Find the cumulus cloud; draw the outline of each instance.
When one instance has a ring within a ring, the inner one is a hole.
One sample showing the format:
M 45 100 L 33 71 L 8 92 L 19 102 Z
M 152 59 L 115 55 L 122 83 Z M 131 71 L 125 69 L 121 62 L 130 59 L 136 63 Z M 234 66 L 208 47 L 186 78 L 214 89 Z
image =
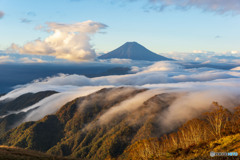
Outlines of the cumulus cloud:
M 192 8 L 192 7 L 199 8 L 205 11 L 213 11 L 217 13 L 223 14 L 229 12 L 231 12 L 235 14 L 239 14 L 240 12 L 240 1 L 238 0 L 197 0 L 148 0 L 152 6 L 151 8 L 156 9 L 160 11 L 164 10 L 165 8 L 170 6 L 174 6 L 177 8 L 185 9 Z
M 2 11 L 0 11 L 0 19 L 4 17 L 5 13 Z
M 96 56 L 96 54 L 91 44 L 90 45 L 91 35 L 96 33 L 100 30 L 108 27 L 104 24 L 92 21 L 88 20 L 90 21 L 81 22 L 73 24 L 67 24 L 53 23 L 55 22 L 47 23 L 47 28 L 41 27 L 42 30 L 43 28 L 51 34 L 50 36 L 43 40 L 39 39 L 33 41 L 28 43 L 21 47 L 13 43 L 9 49 L 9 52 L 17 52 L 22 53 L 42 55 L 46 55 L 53 56 L 60 59 L 64 59 L 72 61 L 76 61 L 93 60 Z

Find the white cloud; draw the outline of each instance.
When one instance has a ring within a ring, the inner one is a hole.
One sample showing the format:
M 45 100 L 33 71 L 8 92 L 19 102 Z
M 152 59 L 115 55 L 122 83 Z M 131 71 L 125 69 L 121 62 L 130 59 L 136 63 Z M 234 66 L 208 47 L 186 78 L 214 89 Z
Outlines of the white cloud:
M 182 95 L 177 98 L 168 108 L 168 109 L 161 113 L 159 117 L 159 121 L 163 126 L 163 127 L 166 133 L 174 129 L 186 121 L 199 116 L 202 112 L 207 112 L 211 107 L 212 102 L 215 101 L 227 108 L 231 110 L 235 107 L 240 104 L 239 98 L 240 94 L 240 93 L 236 87 L 229 87 L 219 86 L 219 88 L 211 88 L 203 90 L 199 89 L 196 91 L 192 91 Z
M 146 72 L 161 71 L 174 71 L 183 70 L 183 67 L 182 66 L 175 63 L 174 63 L 167 61 L 159 61 L 161 62 L 157 62 L 152 65 L 148 67 L 144 67 L 142 72 Z
M 239 62 L 240 56 L 240 52 L 238 51 L 221 52 L 219 53 L 215 52 L 198 50 L 195 50 L 189 53 L 185 52 L 176 52 L 162 53 L 162 55 L 163 55 L 176 60 L 191 62 L 214 63 L 221 63 L 236 64 L 240 64 Z
M 136 66 L 132 66 L 131 68 L 131 72 L 134 73 L 136 73 L 140 71 L 140 68 Z
M 235 54 L 240 55 L 240 51 L 231 51 L 231 54 Z
M 23 57 L 25 58 L 21 58 L 19 59 L 20 63 L 44 63 L 47 62 L 39 58 L 35 58 Z
M 134 74 L 123 75 L 107 76 L 93 78 L 89 78 L 79 75 L 71 75 L 61 74 L 57 76 L 51 77 L 41 80 L 36 80 L 29 84 L 17 87 L 16 89 L 4 96 L 0 97 L 0 100 L 13 99 L 23 94 L 31 92 L 32 93 L 49 90 L 54 90 L 61 93 L 46 98 L 31 107 L 21 111 L 25 111 L 40 106 L 30 114 L 27 117 L 24 121 L 33 120 L 37 120 L 48 114 L 54 113 L 63 105 L 69 101 L 80 96 L 87 95 L 96 91 L 102 88 L 128 86 L 139 88 L 147 88 L 149 91 L 141 93 L 122 102 L 106 112 L 100 119 L 100 123 L 106 123 L 117 116 L 137 111 L 140 105 L 153 96 L 160 93 L 172 93 L 180 92 L 182 96 L 178 97 L 170 106 L 168 110 L 163 115 L 159 115 L 165 120 L 159 119 L 159 120 L 163 125 L 168 126 L 170 130 L 177 124 L 193 117 L 208 109 L 212 101 L 218 101 L 222 104 L 226 105 L 231 108 L 240 101 L 238 101 L 240 94 L 238 90 L 240 86 L 240 72 L 233 70 L 219 70 L 204 68 L 185 69 L 176 62 L 170 62 L 159 62 L 147 67 L 138 68 L 140 71 Z
M 112 107 L 105 113 L 99 118 L 99 123 L 101 124 L 105 124 L 109 123 L 112 119 L 116 118 L 116 116 L 122 115 L 126 113 L 129 113 L 133 112 L 139 108 L 142 104 L 150 98 L 158 94 L 162 93 L 162 91 L 160 90 L 147 90 L 147 91 L 140 93 L 135 96 L 124 101 L 117 105 Z
M 9 52 L 15 52 L 31 54 L 56 56 L 56 58 L 69 60 L 72 61 L 78 61 L 93 60 L 96 56 L 96 54 L 91 44 L 90 45 L 91 35 L 96 33 L 101 29 L 108 27 L 101 23 L 90 21 L 84 21 L 86 22 L 81 22 L 73 24 L 63 24 L 51 22 L 52 23 L 47 23 L 46 31 L 52 34 L 44 40 L 38 39 L 34 41 L 28 43 L 21 47 L 13 43 L 9 49 L 8 48 Z
M 110 60 L 111 63 L 116 64 L 131 64 L 132 62 L 132 60 L 130 59 L 122 59 L 114 58 Z
M 10 56 L 0 56 L 0 64 L 4 63 L 13 62 L 14 62 L 13 58 L 12 60 Z
M 240 71 L 240 66 L 238 67 L 236 67 L 230 70 L 236 71 Z
M 217 71 L 213 70 L 215 71 L 206 71 L 198 73 L 185 74 L 181 74 L 173 76 L 172 79 L 173 79 L 177 82 L 186 82 L 193 81 L 191 82 L 198 81 L 209 81 L 219 79 L 225 79 L 232 78 L 236 78 L 236 77 L 232 75 L 229 73 L 228 73 L 221 71 Z
M 71 90 L 56 94 L 53 95 L 44 99 L 37 103 L 21 111 L 26 112 L 30 110 L 31 109 L 37 108 L 26 117 L 23 121 L 23 122 L 28 121 L 33 121 L 38 120 L 42 118 L 46 115 L 55 113 L 61 107 L 67 102 L 71 101 L 79 97 L 86 96 L 99 90 L 103 88 L 107 88 L 107 86 L 101 87 L 103 86 L 99 86 L 95 87 L 80 87 L 72 89 Z
M 163 84 L 167 86 L 167 84 L 174 86 L 175 83 L 184 82 L 184 83 L 197 82 L 202 82 L 211 81 L 219 79 L 225 79 L 236 78 L 240 77 L 240 73 L 235 71 L 217 70 L 206 68 L 184 69 L 181 65 L 175 64 L 178 62 L 158 62 L 148 67 L 139 68 L 140 72 L 134 74 L 122 75 L 106 76 L 93 78 L 89 78 L 81 75 L 72 74 L 74 75 L 61 74 L 57 76 L 52 77 L 48 77 L 42 80 L 36 80 L 29 84 L 22 86 L 18 86 L 17 89 L 2 97 L 0 99 L 1 100 L 8 98 L 14 98 L 22 94 L 30 92 L 37 92 L 45 90 L 53 90 L 60 91 L 68 90 L 75 87 L 88 86 L 125 86 L 146 86 L 152 84 Z

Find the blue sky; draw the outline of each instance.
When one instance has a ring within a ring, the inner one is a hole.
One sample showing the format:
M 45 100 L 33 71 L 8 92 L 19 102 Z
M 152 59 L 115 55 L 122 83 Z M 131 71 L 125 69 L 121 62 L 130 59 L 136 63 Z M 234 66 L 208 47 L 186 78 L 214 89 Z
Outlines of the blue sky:
M 51 28 L 45 24 L 49 22 L 56 24 L 66 24 L 70 25 L 85 22 L 90 20 L 97 23 L 99 28 L 92 29 L 90 37 L 88 32 L 85 37 L 79 38 L 87 44 L 78 48 L 83 48 L 84 52 L 84 56 L 78 59 L 91 59 L 94 55 L 88 56 L 85 55 L 91 52 L 101 53 L 110 51 L 128 41 L 136 41 L 153 51 L 160 54 L 162 53 L 177 52 L 191 53 L 195 50 L 202 51 L 209 51 L 218 53 L 222 53 L 234 51 L 240 51 L 239 39 L 240 35 L 240 2 L 237 0 L 231 0 L 227 1 L 221 0 L 199 0 L 195 1 L 191 0 L 180 0 L 182 1 L 172 0 L 168 1 L 164 0 L 156 0 L 154 3 L 149 0 L 121 0 L 117 1 L 111 0 L 20 0 L 0 0 L 0 50 L 5 50 L 13 44 L 18 46 L 14 51 L 22 54 L 26 52 L 31 52 L 30 54 L 34 54 L 33 46 L 29 46 L 28 49 L 24 48 L 25 44 L 30 43 L 37 39 L 43 41 L 59 28 L 52 28 L 51 32 L 47 32 L 43 29 L 39 30 L 39 26 L 45 26 L 45 30 Z M 51 54 L 51 56 L 59 57 L 68 58 L 58 54 Z M 45 55 L 42 52 L 37 54 Z M 88 44 L 91 49 L 87 48 Z M 163 10 L 159 11 L 162 7 Z M 33 50 L 29 51 L 29 48 Z M 75 58 L 73 57 L 67 60 Z

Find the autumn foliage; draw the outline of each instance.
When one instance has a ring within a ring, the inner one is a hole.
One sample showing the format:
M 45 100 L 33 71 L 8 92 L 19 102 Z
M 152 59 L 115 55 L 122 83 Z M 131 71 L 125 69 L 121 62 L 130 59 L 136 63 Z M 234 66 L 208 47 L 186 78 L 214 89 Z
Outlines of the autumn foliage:
M 180 127 L 175 131 L 171 133 L 164 135 L 157 139 L 151 139 L 139 141 L 129 147 L 123 154 L 122 159 L 126 157 L 129 159 L 176 159 L 179 157 L 183 158 L 192 152 L 204 152 L 200 150 L 209 148 L 209 144 L 216 141 L 224 137 L 232 135 L 238 135 L 240 132 L 240 125 L 239 127 L 240 119 L 240 107 L 235 108 L 234 112 L 231 112 L 227 109 L 220 105 L 216 102 L 213 102 L 212 106 L 210 111 L 203 114 L 199 117 L 188 121 Z M 216 143 L 212 143 L 214 145 L 221 145 Z M 205 155 L 209 156 L 209 151 Z M 195 155 L 201 155 L 198 153 Z
M 171 132 L 167 134 L 158 117 L 165 112 L 169 106 L 175 99 L 177 95 L 171 94 L 162 94 L 154 96 L 139 106 L 137 110 L 116 115 L 110 122 L 102 124 L 99 121 L 100 117 L 114 106 L 144 91 L 131 89 L 126 92 L 124 87 L 116 89 L 103 89 L 97 92 L 87 96 L 78 98 L 66 104 L 55 114 L 49 115 L 38 121 L 25 123 L 3 134 L 0 138 L 0 144 L 10 146 L 14 146 L 43 152 L 57 156 L 84 159 L 94 159 L 103 160 L 107 159 L 116 160 L 127 160 L 164 159 L 190 159 L 201 158 L 205 155 L 209 156 L 209 152 L 213 151 L 232 151 L 240 148 L 240 106 L 230 111 L 216 102 L 212 103 L 211 109 L 198 117 L 190 120 L 186 122 Z M 114 97 L 112 93 L 118 93 L 121 92 L 126 93 Z M 210 157 L 204 157 L 206 160 Z

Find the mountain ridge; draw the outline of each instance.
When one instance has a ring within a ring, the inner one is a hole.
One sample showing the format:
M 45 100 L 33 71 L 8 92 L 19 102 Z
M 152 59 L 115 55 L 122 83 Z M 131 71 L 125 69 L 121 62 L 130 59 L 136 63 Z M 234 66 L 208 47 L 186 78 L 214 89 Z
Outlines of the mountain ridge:
M 123 153 L 126 147 L 139 140 L 154 136 L 158 133 L 158 129 L 155 125 L 156 114 L 169 105 L 166 101 L 165 103 L 166 95 L 154 96 L 153 98 L 141 105 L 139 111 L 133 113 L 129 112 L 114 116 L 112 120 L 106 124 L 99 124 L 99 118 L 109 110 L 126 100 L 146 91 L 146 89 L 141 89 L 121 87 L 119 88 L 109 88 L 100 90 L 88 96 L 78 98 L 66 104 L 54 115 L 49 115 L 38 121 L 24 123 L 18 127 L 9 131 L 0 138 L 0 143 L 4 145 L 16 146 L 22 148 L 40 151 L 61 156 L 67 156 L 84 159 L 104 159 L 110 157 L 116 158 Z M 163 107 L 158 107 L 154 105 L 156 110 L 152 113 L 152 108 L 147 107 L 156 103 Z M 148 113 L 143 115 L 147 109 Z M 169 99 L 174 99 L 171 95 Z
M 163 61 L 172 60 L 174 59 L 167 58 L 158 54 L 155 53 L 149 50 L 140 44 L 136 42 L 126 42 L 126 43 L 114 50 L 106 54 L 102 55 L 97 58 L 102 59 L 109 59 L 113 58 L 126 59 L 138 60 L 153 61 Z
M 128 87 L 105 88 L 86 96 L 77 98 L 65 104 L 54 114 L 46 116 L 38 121 L 27 122 L 22 124 L 16 128 L 12 129 L 0 137 L 0 145 L 20 147 L 27 150 L 21 150 L 20 154 L 27 152 L 28 149 L 44 152 L 53 155 L 62 156 L 72 158 L 105 160 L 146 159 L 207 159 L 211 158 L 209 154 L 211 151 L 220 152 L 232 151 L 236 152 L 240 152 L 240 129 L 239 125 L 240 119 L 240 106 L 235 108 L 233 113 L 214 101 L 210 110 L 193 119 L 187 121 L 173 131 L 167 132 L 159 122 L 161 115 L 165 113 L 169 110 L 169 106 L 177 99 L 179 93 L 160 93 L 144 100 L 144 102 L 135 106 L 124 106 L 124 110 L 119 110 L 119 106 L 130 99 L 137 98 L 150 90 L 147 89 Z M 106 120 L 102 123 L 99 121 L 110 111 L 112 116 L 105 116 Z M 218 122 L 222 124 L 218 130 L 213 129 L 220 124 Z M 211 119 L 217 119 L 213 123 Z M 131 111 L 130 107 L 136 108 Z M 0 151 L 0 160 L 1 158 L 1 149 Z M 118 112 L 111 112 L 114 110 Z
M 41 100 L 47 97 L 57 93 L 56 91 L 40 91 L 42 92 L 32 93 L 27 93 L 15 98 L 16 99 L 6 100 L 0 101 L 0 135 L 4 134 L 7 131 L 15 127 L 21 120 L 25 118 L 27 114 L 31 112 L 32 110 L 27 111 L 29 112 L 21 112 L 21 110 L 35 104 Z

